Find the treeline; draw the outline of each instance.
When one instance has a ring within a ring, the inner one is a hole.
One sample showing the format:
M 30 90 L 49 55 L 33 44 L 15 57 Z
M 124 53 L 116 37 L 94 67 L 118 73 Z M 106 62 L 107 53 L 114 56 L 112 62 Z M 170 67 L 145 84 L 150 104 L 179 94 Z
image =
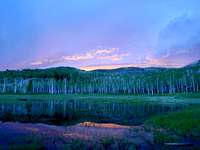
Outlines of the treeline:
M 149 68 L 144 69 L 138 68 L 124 68 L 106 71 L 104 70 L 91 71 L 89 72 L 67 67 L 53 68 L 50 69 L 38 70 L 8 71 L 0 72 L 0 93 L 25 93 L 36 94 L 40 93 L 57 94 L 80 93 L 95 93 L 130 94 L 146 94 L 150 95 L 159 94 L 171 93 L 194 92 L 199 92 L 200 88 L 200 65 L 194 65 L 196 66 L 186 67 L 178 69 Z

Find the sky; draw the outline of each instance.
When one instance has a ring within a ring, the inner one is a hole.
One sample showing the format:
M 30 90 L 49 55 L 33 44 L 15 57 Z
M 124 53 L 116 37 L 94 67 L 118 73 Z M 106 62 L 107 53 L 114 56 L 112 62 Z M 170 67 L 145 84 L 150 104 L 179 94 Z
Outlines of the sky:
M 0 70 L 13 69 L 36 68 L 44 68 L 62 66 L 67 66 L 74 67 L 86 70 L 101 69 L 109 69 L 121 67 L 180 67 L 200 59 L 200 21 L 199 0 L 105 0 L 2 0 L 0 3 Z

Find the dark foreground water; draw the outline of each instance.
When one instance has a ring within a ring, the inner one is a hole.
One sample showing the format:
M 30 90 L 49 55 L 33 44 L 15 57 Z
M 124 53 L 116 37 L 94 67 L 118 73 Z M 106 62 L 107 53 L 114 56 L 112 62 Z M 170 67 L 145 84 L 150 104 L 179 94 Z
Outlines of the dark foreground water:
M 181 104 L 165 103 L 167 104 L 145 103 L 137 103 L 133 104 L 125 103 L 105 103 L 101 104 L 97 103 L 89 103 L 77 100 L 57 101 L 49 100 L 51 101 L 21 101 L 13 103 L 0 103 L 0 119 L 3 121 L 11 121 L 34 122 L 40 122 L 56 124 L 71 124 L 79 122 L 87 121 L 104 122 L 108 122 L 124 124 L 136 125 L 143 124 L 144 120 L 153 115 L 163 113 L 176 111 L 184 108 L 188 105 Z
M 59 149 L 83 149 L 85 150 L 94 148 L 102 150 L 111 149 L 115 150 L 142 149 L 161 149 L 164 145 L 158 145 L 154 143 L 154 131 L 152 130 L 147 131 L 142 124 L 150 117 L 154 115 L 181 110 L 189 105 L 184 104 L 168 103 L 163 104 L 155 103 L 106 103 L 84 102 L 79 100 L 55 101 L 52 100 L 48 101 L 33 101 L 22 99 L 17 102 L 11 103 L 0 103 L 0 149 L 50 149 L 54 150 Z M 185 139 L 181 137 L 181 141 L 185 142 Z M 92 123 L 88 121 L 96 122 L 98 123 Z M 19 123 L 18 121 L 23 122 L 27 123 Z M 56 126 L 58 125 L 64 125 L 62 126 Z M 198 147 L 199 143 L 197 143 Z

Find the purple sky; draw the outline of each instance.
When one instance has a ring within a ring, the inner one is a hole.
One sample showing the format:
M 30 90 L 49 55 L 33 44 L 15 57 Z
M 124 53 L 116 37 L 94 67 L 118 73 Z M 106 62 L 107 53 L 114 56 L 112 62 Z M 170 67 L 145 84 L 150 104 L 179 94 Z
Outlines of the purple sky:
M 199 0 L 190 0 L 186 1 L 180 0 L 169 0 L 165 1 L 161 0 L 90 0 L 20 0 L 16 1 L 12 0 L 5 0 L 0 2 L 0 70 L 11 69 L 36 68 L 43 68 L 59 66 L 70 66 L 88 70 L 100 68 L 109 69 L 111 68 L 133 66 L 145 67 L 150 66 L 179 67 L 200 59 L 200 21 Z

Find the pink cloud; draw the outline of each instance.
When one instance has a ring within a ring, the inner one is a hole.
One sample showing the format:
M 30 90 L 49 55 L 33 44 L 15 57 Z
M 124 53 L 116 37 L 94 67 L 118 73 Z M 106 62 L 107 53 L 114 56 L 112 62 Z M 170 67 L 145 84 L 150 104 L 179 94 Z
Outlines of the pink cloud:
M 47 66 L 59 63 L 70 62 L 77 62 L 97 60 L 104 60 L 115 61 L 119 61 L 123 59 L 125 57 L 129 56 L 129 53 L 123 53 L 117 48 L 111 48 L 107 49 L 100 49 L 89 51 L 85 53 L 82 54 L 66 55 L 59 57 L 48 59 L 41 60 L 37 60 L 33 62 L 30 63 L 31 66 L 38 67 Z

